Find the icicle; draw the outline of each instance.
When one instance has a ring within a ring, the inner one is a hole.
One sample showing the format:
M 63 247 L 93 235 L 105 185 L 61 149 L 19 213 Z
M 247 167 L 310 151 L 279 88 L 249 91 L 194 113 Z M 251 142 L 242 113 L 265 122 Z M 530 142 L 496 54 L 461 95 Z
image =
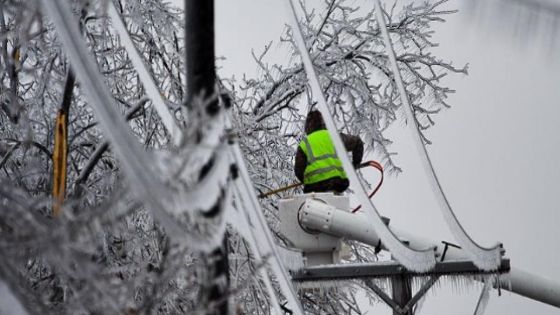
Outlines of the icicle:
M 174 144 L 177 145 L 181 142 L 181 138 L 182 134 L 180 129 L 166 105 L 160 92 L 153 80 L 142 59 L 135 47 L 133 42 L 113 2 L 108 0 L 108 13 L 118 34 L 129 57 L 136 70 L 148 96 L 150 97 L 156 110 L 160 117 L 163 124 L 169 133 Z
M 418 302 L 414 305 L 412 314 L 421 314 L 421 311 L 423 306 L 426 299 L 426 294 L 425 294 L 417 301 Z
M 368 197 L 366 192 L 349 160 L 348 155 L 343 153 L 346 151 L 328 108 L 327 103 L 314 68 L 300 27 L 297 18 L 293 0 L 286 0 L 287 2 L 292 28 L 296 41 L 307 75 L 309 83 L 314 94 L 318 100 L 318 107 L 322 113 L 328 130 L 334 143 L 335 148 L 342 163 L 345 172 L 349 178 L 359 200 L 366 213 L 371 217 L 371 221 L 374 229 L 380 238 L 382 242 L 396 259 L 409 270 L 420 272 L 424 272 L 432 269 L 435 265 L 434 249 L 432 248 L 420 251 L 412 249 L 402 244 L 399 240 L 387 227 L 384 223 L 375 207 Z
M 421 288 L 422 288 L 424 284 L 431 280 L 431 278 L 434 276 L 413 276 L 411 280 L 412 289 L 413 291 L 417 291 Z M 438 278 L 432 287 L 433 288 L 439 280 L 439 278 Z
M 276 246 L 279 255 L 285 267 L 290 270 L 298 270 L 304 268 L 304 259 L 301 251 L 299 250 L 287 248 L 280 246 Z
M 494 280 L 497 286 L 499 282 L 499 285 L 503 287 L 507 290 L 511 292 L 512 290 L 512 283 L 510 273 L 506 273 L 508 274 L 498 274 Z
M 452 290 L 455 293 L 461 295 L 469 292 L 474 287 L 473 283 L 472 276 L 468 275 L 451 275 L 453 276 L 449 276 L 445 277 L 446 282 L 448 282 L 451 284 Z
M 391 287 L 392 279 L 391 279 L 388 277 L 384 277 L 382 278 L 375 278 L 371 279 L 371 280 L 376 286 L 385 291 L 388 291 Z
M 294 282 L 294 286 L 298 292 L 305 290 L 312 290 L 321 294 L 325 294 L 325 293 L 339 290 L 342 288 L 350 287 L 352 284 L 352 282 L 348 280 L 321 280 L 317 281 L 312 281 Z
M 378 24 L 383 36 L 393 73 L 407 118 L 408 125 L 413 135 L 414 140 L 424 168 L 437 199 L 444 218 L 451 231 L 461 246 L 467 253 L 476 266 L 481 269 L 487 271 L 497 270 L 501 262 L 501 244 L 498 244 L 491 248 L 483 248 L 473 241 L 460 224 L 451 207 L 437 177 L 431 161 L 418 129 L 417 123 L 413 113 L 403 81 L 397 64 L 395 55 L 385 22 L 381 5 L 380 0 L 374 0 L 375 4 L 375 8 Z

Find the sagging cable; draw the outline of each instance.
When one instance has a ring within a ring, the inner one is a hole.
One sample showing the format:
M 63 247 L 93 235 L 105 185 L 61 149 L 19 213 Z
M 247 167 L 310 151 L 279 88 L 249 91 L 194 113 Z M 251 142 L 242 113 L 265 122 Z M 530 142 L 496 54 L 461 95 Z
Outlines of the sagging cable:
M 438 201 L 441 212 L 447 225 L 462 248 L 477 267 L 486 271 L 490 271 L 497 270 L 501 264 L 502 250 L 502 245 L 499 243 L 490 248 L 486 248 L 482 247 L 473 241 L 462 226 L 456 216 L 441 186 L 426 148 L 420 134 L 418 127 L 397 63 L 395 54 L 387 28 L 381 5 L 380 0 L 374 0 L 377 21 L 382 33 L 393 72 L 394 78 L 398 88 L 404 111 L 406 112 L 407 123 L 413 136 L 414 141 L 423 166 L 435 196 Z
M 94 59 L 90 54 L 86 44 L 79 30 L 78 23 L 66 1 L 58 0 L 40 0 L 42 5 L 55 27 L 63 45 L 66 49 L 66 53 L 77 78 L 81 85 L 98 121 L 118 158 L 122 161 L 121 165 L 135 196 L 149 205 L 155 217 L 166 230 L 169 236 L 177 240 L 186 240 L 185 232 L 174 218 L 166 212 L 163 201 L 169 197 L 163 185 L 158 179 L 152 167 L 154 160 L 139 144 L 122 116 L 118 111 L 113 98 L 109 91 Z
M 254 228 L 248 221 L 245 202 L 240 191 L 239 185 L 236 181 L 234 184 L 235 190 L 235 196 L 238 206 L 236 209 L 231 205 L 232 208 L 227 211 L 229 215 L 228 219 L 232 225 L 236 228 L 237 231 L 248 243 L 253 252 L 254 258 L 257 264 L 263 264 L 266 256 L 261 253 L 261 249 L 257 246 L 258 242 L 254 232 Z M 261 278 L 265 285 L 265 287 L 271 300 L 271 304 L 276 314 L 280 315 L 284 314 L 281 310 L 277 295 L 271 283 L 270 277 L 264 265 L 258 269 Z
M 231 146 L 232 160 L 238 166 L 240 178 L 236 180 L 241 180 L 242 187 L 239 190 L 242 198 L 247 206 L 245 211 L 249 211 L 250 218 L 256 218 L 256 223 L 257 229 L 263 238 L 256 242 L 256 246 L 266 246 L 271 255 L 269 260 L 272 270 L 276 274 L 280 287 L 284 294 L 292 311 L 296 314 L 304 314 L 302 307 L 293 288 L 289 277 L 283 265 L 282 260 L 276 248 L 275 242 L 259 204 L 255 190 L 251 183 L 250 177 L 240 149 L 238 144 L 235 143 Z
M 180 144 L 182 134 L 180 129 L 167 106 L 159 90 L 136 48 L 124 23 L 113 2 L 108 0 L 108 14 L 119 37 L 134 67 L 138 74 L 139 78 L 145 89 L 146 93 L 152 101 L 155 109 L 159 115 L 164 126 L 170 134 L 173 143 L 176 145 Z
M 359 201 L 367 214 L 371 217 L 371 222 L 375 231 L 383 243 L 395 258 L 404 266 L 408 269 L 413 271 L 422 272 L 428 271 L 434 267 L 436 262 L 435 255 L 435 248 L 430 248 L 423 250 L 415 250 L 408 247 L 401 242 L 388 228 L 383 221 L 381 216 L 373 204 L 368 197 L 347 155 L 343 144 L 327 105 L 327 102 L 322 90 L 310 56 L 304 40 L 303 34 L 298 21 L 293 0 L 286 0 L 287 5 L 293 32 L 307 75 L 313 94 L 318 100 L 318 109 L 322 112 L 328 130 L 334 143 L 336 151 L 342 162 L 343 168 L 347 175 L 357 196 Z

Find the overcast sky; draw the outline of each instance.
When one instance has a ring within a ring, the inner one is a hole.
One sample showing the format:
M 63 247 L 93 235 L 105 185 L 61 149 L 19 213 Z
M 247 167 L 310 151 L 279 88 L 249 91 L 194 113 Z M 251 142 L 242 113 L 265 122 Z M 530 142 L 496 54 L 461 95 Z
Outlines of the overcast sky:
M 437 124 L 428 134 L 433 143 L 429 151 L 441 181 L 455 211 L 465 228 L 478 243 L 489 246 L 498 241 L 503 242 L 513 266 L 559 282 L 560 244 L 557 231 L 560 220 L 558 201 L 560 194 L 560 114 L 559 99 L 560 63 L 545 41 L 516 36 L 515 29 L 526 29 L 526 25 L 515 25 L 515 21 L 498 16 L 496 11 L 473 14 L 464 10 L 436 28 L 435 40 L 442 45 L 435 52 L 458 65 L 470 63 L 470 75 L 450 78 L 447 83 L 458 92 L 448 100 L 453 107 L 437 117 Z M 272 39 L 275 50 L 286 19 L 283 0 L 216 0 L 216 37 L 217 55 L 228 58 L 221 62 L 221 75 L 240 77 L 244 73 L 254 76 L 256 68 L 251 57 L 251 48 L 259 52 Z M 453 240 L 446 228 L 430 190 L 409 137 L 402 125 L 397 124 L 389 131 L 395 142 L 393 149 L 399 153 L 397 160 L 404 169 L 403 175 L 387 179 L 375 201 L 380 211 L 393 219 L 392 223 L 413 233 L 436 239 Z M 447 284 L 428 296 L 420 314 L 473 314 L 480 291 L 475 288 L 468 293 L 454 294 Z M 506 292 L 500 297 L 493 290 L 486 314 L 559 314 L 558 309 Z M 391 314 L 387 306 L 379 305 L 372 308 L 371 314 Z M 528 36 L 538 38 L 544 33 L 536 29 Z M 463 8 L 461 1 L 451 1 L 451 7 Z M 285 62 L 288 57 L 282 53 L 277 53 L 278 60 Z

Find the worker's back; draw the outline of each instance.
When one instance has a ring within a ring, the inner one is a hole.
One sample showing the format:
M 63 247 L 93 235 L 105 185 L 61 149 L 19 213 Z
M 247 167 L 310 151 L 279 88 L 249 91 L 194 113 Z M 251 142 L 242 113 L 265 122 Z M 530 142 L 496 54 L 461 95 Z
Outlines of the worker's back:
M 343 169 L 342 163 L 338 157 L 329 133 L 326 129 L 321 113 L 317 111 L 313 111 L 308 114 L 305 128 L 307 135 L 300 143 L 296 152 L 295 167 L 295 173 L 297 178 L 304 183 L 304 192 L 324 192 L 328 191 L 341 192 L 345 191 L 349 187 L 349 182 Z M 354 164 L 358 165 L 361 161 L 363 153 L 363 144 L 358 137 L 344 134 L 340 134 L 342 138 L 347 150 L 351 151 Z
M 314 132 L 308 135 L 300 142 L 299 147 L 305 155 L 307 163 L 304 172 L 303 180 L 304 184 L 304 190 L 309 191 L 330 191 L 332 190 L 342 192 L 348 187 L 348 181 L 345 173 L 343 169 L 342 164 L 337 155 L 331 138 L 327 130 L 323 129 Z

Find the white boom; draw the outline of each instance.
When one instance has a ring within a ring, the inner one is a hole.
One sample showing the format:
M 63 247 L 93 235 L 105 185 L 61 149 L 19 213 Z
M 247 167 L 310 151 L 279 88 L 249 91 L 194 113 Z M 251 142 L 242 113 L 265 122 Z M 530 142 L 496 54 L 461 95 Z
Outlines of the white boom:
M 375 246 L 383 245 L 369 222 L 365 213 L 352 213 L 346 210 L 342 210 L 323 202 L 309 198 L 305 202 L 298 215 L 300 224 L 309 230 L 316 230 L 334 236 L 358 241 Z M 501 284 L 495 283 L 494 287 L 500 285 L 501 289 L 507 290 L 525 297 L 560 308 L 560 284 L 512 267 L 506 277 L 500 277 Z M 391 231 L 403 241 L 407 241 L 411 248 L 420 249 L 430 248 L 435 246 L 436 256 L 441 257 L 445 248 L 445 244 L 424 239 L 410 234 L 390 226 Z M 458 260 L 467 258 L 461 249 L 450 246 L 445 251 L 446 260 Z

